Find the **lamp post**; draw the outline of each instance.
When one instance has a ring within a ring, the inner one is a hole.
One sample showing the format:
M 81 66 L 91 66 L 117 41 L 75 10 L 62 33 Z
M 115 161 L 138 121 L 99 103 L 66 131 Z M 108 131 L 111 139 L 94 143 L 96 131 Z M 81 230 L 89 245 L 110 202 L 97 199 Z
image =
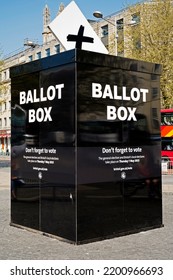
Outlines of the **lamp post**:
M 116 39 L 115 50 L 115 54 L 117 57 L 118 52 L 117 48 L 118 44 L 118 39 L 117 26 L 117 22 L 116 24 L 104 17 L 102 13 L 99 11 L 95 11 L 93 14 L 93 16 L 99 19 L 103 19 L 104 20 L 110 24 L 113 25 L 116 30 L 115 41 Z M 133 26 L 138 24 L 139 23 L 135 20 L 133 18 L 130 22 L 125 25 L 126 26 Z
M 117 51 L 118 53 L 117 49 L 118 37 L 117 31 L 117 27 L 114 23 L 110 21 L 105 18 L 104 18 L 103 14 L 99 11 L 95 11 L 93 14 L 94 17 L 103 19 L 104 20 L 115 27 L 116 29 L 116 33 L 115 37 L 116 43 L 115 50 L 115 54 L 117 57 Z

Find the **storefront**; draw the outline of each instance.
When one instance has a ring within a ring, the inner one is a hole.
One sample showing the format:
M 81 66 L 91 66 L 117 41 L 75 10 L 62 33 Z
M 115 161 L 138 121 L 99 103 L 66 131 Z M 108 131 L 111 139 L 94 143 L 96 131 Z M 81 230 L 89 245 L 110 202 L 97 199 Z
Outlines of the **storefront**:
M 0 130 L 0 154 L 3 155 L 9 155 L 10 151 L 11 151 L 10 147 L 11 139 L 11 134 L 10 130 Z

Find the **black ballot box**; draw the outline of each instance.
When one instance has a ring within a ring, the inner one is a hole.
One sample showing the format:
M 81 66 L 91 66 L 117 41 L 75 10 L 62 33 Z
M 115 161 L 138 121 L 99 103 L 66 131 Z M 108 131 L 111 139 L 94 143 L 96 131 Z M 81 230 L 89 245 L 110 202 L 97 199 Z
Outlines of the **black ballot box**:
M 160 122 L 160 83 L 161 65 L 81 50 L 75 49 L 52 56 L 10 68 L 12 105 L 11 118 L 12 141 L 11 170 L 11 224 L 40 231 L 46 234 L 56 236 L 70 242 L 77 244 L 118 236 L 150 229 L 162 226 L 161 153 Z

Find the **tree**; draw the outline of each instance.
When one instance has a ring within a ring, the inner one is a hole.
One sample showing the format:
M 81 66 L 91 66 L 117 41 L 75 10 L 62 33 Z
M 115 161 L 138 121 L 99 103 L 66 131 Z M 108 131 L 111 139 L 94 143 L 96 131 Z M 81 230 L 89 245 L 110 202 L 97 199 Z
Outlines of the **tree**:
M 126 57 L 130 57 L 133 58 L 152 62 L 162 64 L 161 87 L 162 107 L 167 108 L 173 107 L 173 1 L 169 0 L 153 0 L 151 1 L 147 1 L 128 8 L 128 12 L 133 18 L 137 18 L 138 22 L 132 26 L 126 29 Z

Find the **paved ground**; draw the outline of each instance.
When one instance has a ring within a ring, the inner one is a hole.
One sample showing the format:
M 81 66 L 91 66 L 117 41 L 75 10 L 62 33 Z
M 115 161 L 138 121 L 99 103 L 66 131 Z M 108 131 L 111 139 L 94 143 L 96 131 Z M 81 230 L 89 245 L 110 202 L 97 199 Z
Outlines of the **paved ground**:
M 44 236 L 40 233 L 36 233 L 17 228 L 9 225 L 10 217 L 9 182 L 9 167 L 7 168 L 0 168 L 0 260 L 16 260 L 14 259 L 25 260 L 30 259 L 35 260 L 45 259 L 64 260 L 97 260 L 101 259 L 106 260 L 116 260 L 127 259 L 131 260 L 136 259 L 144 259 L 148 260 L 159 259 L 173 260 L 173 182 L 173 176 L 169 175 L 163 176 L 163 207 L 164 227 L 148 231 L 117 238 L 77 246 Z
M 8 156 L 4 156 L 0 155 L 0 168 L 3 167 L 9 167 L 10 165 L 10 157 Z

